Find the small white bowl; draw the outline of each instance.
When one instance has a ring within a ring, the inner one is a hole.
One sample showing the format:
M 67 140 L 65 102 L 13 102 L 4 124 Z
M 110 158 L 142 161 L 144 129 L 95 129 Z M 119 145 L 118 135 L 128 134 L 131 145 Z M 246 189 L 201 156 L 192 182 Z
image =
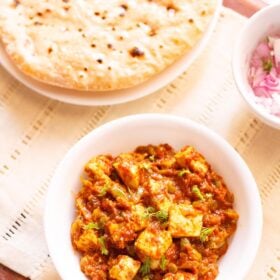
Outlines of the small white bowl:
M 81 187 L 80 179 L 85 163 L 93 156 L 100 154 L 111 154 L 116 155 L 122 152 L 131 151 L 140 145 L 167 143 L 178 149 L 188 144 L 194 146 L 203 154 L 213 167 L 225 180 L 229 188 L 235 194 L 235 208 L 240 216 L 237 229 L 230 243 L 228 250 L 219 263 L 220 272 L 217 280 L 240 280 L 244 279 L 257 253 L 262 231 L 262 214 L 260 198 L 256 184 L 253 177 L 245 163 L 233 148 L 222 138 L 207 128 L 187 119 L 169 115 L 151 114 L 131 116 L 119 119 L 106 124 L 96 129 L 79 141 L 67 154 L 57 169 L 50 186 L 46 202 L 45 213 L 45 233 L 51 257 L 62 279 L 67 280 L 85 280 L 86 278 L 80 270 L 79 261 L 79 255 L 72 248 L 70 236 L 70 228 L 75 216 L 75 208 L 74 204 L 75 196 Z
M 235 81 L 240 92 L 254 114 L 267 124 L 275 128 L 280 129 L 280 118 L 267 112 L 257 104 L 254 102 L 254 93 L 248 81 L 247 75 L 251 56 L 258 43 L 269 33 L 276 31 L 280 31 L 280 3 L 278 0 L 277 4 L 266 7 L 258 12 L 248 20 L 241 33 L 236 43 L 234 50 L 232 64 Z

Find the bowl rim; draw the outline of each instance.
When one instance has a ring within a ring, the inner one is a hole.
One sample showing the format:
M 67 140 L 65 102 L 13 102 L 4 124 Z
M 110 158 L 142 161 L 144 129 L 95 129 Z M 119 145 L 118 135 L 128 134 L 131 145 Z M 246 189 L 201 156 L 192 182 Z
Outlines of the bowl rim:
M 239 55 L 241 52 L 241 46 L 244 38 L 250 31 L 251 26 L 257 24 L 258 20 L 266 14 L 268 14 L 276 8 L 280 8 L 280 1 L 278 0 L 273 4 L 267 6 L 263 8 L 257 12 L 250 18 L 248 20 L 245 25 L 242 29 L 235 44 L 234 45 L 231 65 L 234 78 L 237 88 L 243 99 L 249 106 L 254 115 L 258 117 L 265 123 L 273 128 L 280 129 L 280 117 L 275 116 L 267 112 L 260 107 L 255 102 L 249 95 L 248 91 L 245 86 L 242 80 L 242 75 L 240 69 L 242 67 L 239 62 Z
M 251 183 L 248 187 L 252 193 L 249 201 L 252 209 L 254 209 L 254 222 L 253 226 L 255 234 L 250 237 L 250 243 L 247 252 L 247 265 L 241 270 L 242 279 L 247 275 L 254 261 L 258 251 L 262 236 L 263 222 L 263 216 L 261 199 L 256 182 L 249 168 L 245 162 L 235 149 L 221 136 L 207 127 L 187 118 L 168 114 L 149 113 L 145 114 L 138 114 L 122 117 L 106 123 L 95 129 L 83 137 L 75 144 L 70 149 L 59 164 L 50 183 L 45 202 L 43 222 L 44 220 L 44 233 L 51 258 L 61 278 L 66 279 L 64 276 L 65 267 L 62 266 L 60 261 L 56 256 L 56 247 L 49 233 L 52 231 L 51 215 L 49 214 L 49 210 L 52 206 L 52 201 L 55 196 L 56 190 L 57 189 L 56 182 L 59 179 L 61 171 L 64 169 L 64 165 L 77 153 L 81 150 L 83 146 L 90 142 L 96 135 L 101 134 L 115 126 L 125 125 L 137 121 L 147 122 L 153 119 L 153 121 L 167 122 L 169 121 L 189 127 L 198 131 L 203 135 L 208 137 L 224 147 L 230 155 L 239 164 L 241 169 Z

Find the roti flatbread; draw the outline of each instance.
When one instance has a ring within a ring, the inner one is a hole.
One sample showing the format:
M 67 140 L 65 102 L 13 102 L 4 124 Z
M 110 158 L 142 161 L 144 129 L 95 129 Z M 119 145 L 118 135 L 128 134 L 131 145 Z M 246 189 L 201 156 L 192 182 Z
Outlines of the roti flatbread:
M 80 90 L 106 91 L 132 87 L 145 81 L 161 71 L 171 64 L 184 54 L 190 51 L 199 40 L 206 29 L 215 11 L 218 0 L 96 0 L 0 0 L 0 36 L 7 53 L 21 71 L 38 80 L 55 86 Z

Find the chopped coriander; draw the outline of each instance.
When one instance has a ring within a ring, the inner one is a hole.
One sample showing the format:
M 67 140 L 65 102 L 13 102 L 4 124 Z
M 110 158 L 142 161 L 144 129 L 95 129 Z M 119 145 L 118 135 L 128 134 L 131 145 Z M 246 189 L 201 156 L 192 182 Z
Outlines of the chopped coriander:
M 269 60 L 264 60 L 263 63 L 263 70 L 268 73 L 270 73 L 271 69 L 272 71 L 273 64 L 271 59 L 267 59 Z
M 126 198 L 126 194 L 125 193 L 122 189 L 117 186 L 115 186 L 111 188 L 111 193 L 112 191 L 113 196 L 122 198 Z
M 103 186 L 100 190 L 99 195 L 98 193 L 98 197 L 102 197 L 105 196 L 108 190 L 108 186 L 104 185 L 106 186 Z
M 143 263 L 140 268 L 139 272 L 141 273 L 142 277 L 144 277 L 150 274 L 151 266 L 151 262 L 150 258 L 147 258 Z
M 200 238 L 201 242 L 205 242 L 207 238 L 214 230 L 213 226 L 212 228 L 208 228 L 204 227 L 206 228 L 202 228 L 200 235 Z
M 198 199 L 203 200 L 204 200 L 204 198 L 200 190 L 196 184 L 194 187 L 193 185 L 192 191 L 193 195 L 194 193 Z
M 146 208 L 143 214 L 143 219 L 145 219 L 149 218 L 152 213 L 155 212 L 155 208 L 154 208 L 150 206 Z
M 86 225 L 84 227 L 85 230 L 94 229 L 99 230 L 100 228 L 100 227 L 97 223 L 93 222 L 91 222 Z
M 151 216 L 155 217 L 163 223 L 167 221 L 168 219 L 168 212 L 165 210 L 161 210 L 159 211 L 158 211 L 154 213 L 151 214 Z
M 190 174 L 190 171 L 187 169 L 183 169 L 179 171 L 178 174 L 179 177 L 182 177 L 186 174 Z
M 101 254 L 104 255 L 108 255 L 109 252 L 108 251 L 105 244 L 105 237 L 103 236 L 98 238 L 98 242 L 100 246 L 101 250 Z
M 156 212 L 155 213 L 156 209 L 153 207 L 147 207 L 145 210 L 145 212 L 143 216 L 143 218 L 155 217 L 156 218 L 159 220 L 160 220 L 160 222 L 164 223 L 168 221 L 168 212 L 165 210 L 160 210 Z
M 155 212 L 155 208 L 150 206 L 148 207 L 146 208 L 148 209 L 146 209 L 149 214 L 150 212 L 150 214 Z
M 164 270 L 165 272 L 166 268 L 167 261 L 165 256 L 162 256 L 160 260 L 160 267 L 163 272 Z

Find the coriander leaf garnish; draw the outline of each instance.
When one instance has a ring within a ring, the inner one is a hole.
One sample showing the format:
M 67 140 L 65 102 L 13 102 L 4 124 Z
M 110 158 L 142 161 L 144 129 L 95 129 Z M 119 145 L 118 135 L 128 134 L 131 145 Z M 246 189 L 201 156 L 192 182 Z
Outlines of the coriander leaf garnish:
M 146 208 L 143 214 L 143 218 L 142 216 L 143 219 L 148 219 L 151 215 L 152 213 L 156 211 L 154 207 L 149 206 L 149 207 Z
M 155 208 L 150 206 L 146 208 L 147 212 L 150 214 L 155 212 Z
M 108 190 L 108 186 L 105 186 L 101 188 L 99 193 L 98 196 L 98 197 L 102 197 L 105 196 Z
M 103 236 L 98 238 L 98 242 L 100 246 L 101 252 L 101 254 L 106 255 L 108 255 L 109 252 L 108 251 L 105 244 L 105 237 Z
M 214 230 L 213 226 L 212 228 L 207 228 L 205 227 L 201 229 L 200 238 L 201 242 L 205 242 L 209 235 L 212 234 L 212 233 Z
M 94 229 L 99 230 L 100 228 L 100 227 L 97 223 L 93 222 L 91 222 L 86 225 L 84 227 L 85 230 Z
M 271 59 L 267 59 L 269 60 L 264 60 L 263 63 L 263 70 L 268 73 L 270 73 L 271 69 L 272 71 L 273 64 Z
M 141 273 L 142 277 L 144 277 L 150 274 L 151 266 L 151 262 L 150 258 L 147 258 L 143 263 L 140 268 L 139 272 Z
M 204 200 L 204 198 L 200 190 L 196 184 L 194 187 L 193 185 L 192 192 L 192 193 L 196 195 L 196 197 L 200 200 Z
M 155 217 L 162 222 L 162 223 L 167 221 L 168 219 L 168 212 L 165 210 L 162 210 L 158 211 L 154 213 L 151 214 L 151 216 Z
M 190 174 L 190 171 L 186 169 L 183 169 L 179 171 L 178 174 L 179 177 L 182 177 L 186 174 Z
M 145 210 L 145 215 L 144 213 L 143 218 L 147 219 L 147 218 L 151 217 L 155 217 L 156 218 L 161 222 L 163 223 L 168 221 L 168 211 L 164 210 L 160 210 L 156 212 L 155 213 L 156 209 L 153 207 L 147 207 Z
M 126 196 L 125 192 L 121 189 L 117 187 L 113 187 L 112 190 L 112 192 L 115 197 L 126 198 Z
M 165 256 L 162 256 L 160 260 L 160 267 L 163 272 L 164 270 L 165 272 L 166 268 L 167 261 Z

